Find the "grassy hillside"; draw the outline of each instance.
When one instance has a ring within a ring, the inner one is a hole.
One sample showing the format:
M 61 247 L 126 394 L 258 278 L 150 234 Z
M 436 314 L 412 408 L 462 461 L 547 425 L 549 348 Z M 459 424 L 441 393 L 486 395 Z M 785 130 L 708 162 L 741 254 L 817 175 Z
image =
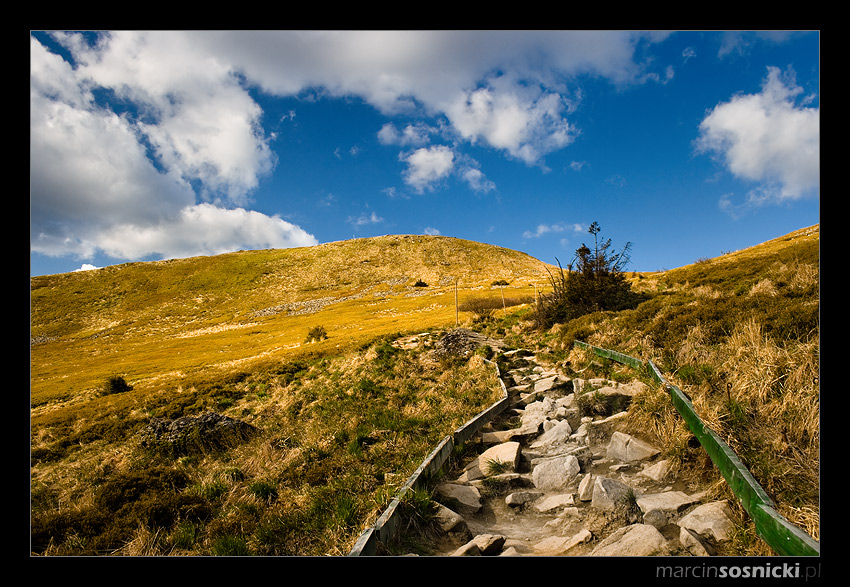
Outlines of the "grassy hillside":
M 571 344 L 576 339 L 655 362 L 670 379 L 688 394 L 703 420 L 726 441 L 776 502 L 780 513 L 817 538 L 819 530 L 820 472 L 819 345 L 819 226 L 812 226 L 741 251 L 732 252 L 669 271 L 631 275 L 632 289 L 646 293 L 648 299 L 630 311 L 592 313 L 553 329 L 538 339 L 539 348 L 566 368 L 579 360 Z M 688 447 L 690 436 L 670 409 L 666 396 L 646 398 L 645 410 L 635 405 L 634 426 L 643 433 L 652 432 L 683 470 L 712 474 L 710 464 Z M 748 534 L 750 542 L 741 547 L 763 553 Z
M 394 236 L 343 242 L 302 249 L 254 251 L 163 262 L 132 264 L 31 279 L 31 429 L 32 549 L 39 554 L 346 554 L 361 530 L 386 507 L 398 488 L 441 438 L 497 399 L 501 391 L 492 367 L 477 358 L 456 361 L 432 360 L 423 346 L 401 350 L 389 344 L 397 335 L 455 326 L 455 283 L 459 303 L 485 296 L 533 299 L 533 283 L 544 281 L 545 265 L 522 253 L 451 238 Z M 261 432 L 243 446 L 206 447 L 194 452 L 166 455 L 142 445 L 141 434 L 151 421 L 195 416 L 210 410 L 256 426 Z M 320 326 L 328 333 L 325 340 L 306 342 L 307 333 Z M 130 388 L 105 384 L 119 375 Z M 510 283 L 500 291 L 490 285 L 499 279 Z M 457 316 L 464 322 L 472 315 L 461 310 Z
M 31 278 L 31 393 L 34 407 L 59 400 L 71 400 L 96 388 L 108 376 L 120 373 L 141 389 L 156 387 L 161 379 L 214 369 L 228 371 L 257 361 L 281 358 L 302 352 L 307 331 L 319 324 L 330 336 L 313 350 L 357 345 L 384 334 L 455 323 L 455 279 L 459 284 L 461 301 L 475 291 L 489 288 L 493 280 L 507 280 L 511 294 L 534 295 L 533 282 L 545 282 L 545 264 L 524 254 L 497 247 L 445 237 L 389 236 L 283 250 L 245 251 L 217 256 L 113 266 L 91 271 Z
M 424 345 L 401 349 L 391 344 L 401 334 L 436 333 L 456 325 L 455 282 L 462 323 L 533 350 L 563 371 L 632 377 L 573 350 L 575 338 L 653 361 L 691 397 L 702 418 L 729 443 L 776 502 L 781 513 L 817 538 L 819 525 L 819 229 L 818 225 L 739 251 L 669 271 L 628 275 L 633 289 L 646 295 L 635 309 L 590 314 L 542 332 L 535 329 L 530 300 L 549 283 L 548 266 L 524 254 L 487 245 L 442 237 L 394 236 L 348 241 L 301 249 L 254 251 L 163 262 L 132 264 L 31 279 L 31 427 L 32 551 L 42 554 L 345 554 L 361 531 L 385 508 L 395 491 L 441 438 L 493 401 L 501 393 L 491 366 L 480 359 L 435 360 Z M 170 419 L 214 411 L 255 425 L 260 432 L 242 445 L 178 454 L 153 453 L 140 443 L 139 434 L 153 419 Z M 681 472 L 714 481 L 721 496 L 723 484 L 662 393 L 658 389 L 632 403 L 630 426 L 652 437 Z M 736 544 L 742 554 L 769 554 L 746 526 Z M 307 333 L 320 325 L 329 336 L 317 342 L 306 342 Z M 112 376 L 121 376 L 133 389 L 104 387 Z

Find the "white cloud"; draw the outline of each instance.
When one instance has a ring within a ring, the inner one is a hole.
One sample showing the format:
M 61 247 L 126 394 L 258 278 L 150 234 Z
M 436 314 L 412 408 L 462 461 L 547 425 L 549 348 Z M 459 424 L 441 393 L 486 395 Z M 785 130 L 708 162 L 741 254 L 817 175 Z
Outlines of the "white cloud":
M 587 74 L 604 77 L 617 84 L 665 78 L 666 71 L 653 75 L 646 64 L 635 63 L 637 45 L 662 41 L 668 33 L 662 32 L 599 31 L 404 31 L 251 31 L 197 31 L 177 33 L 189 39 L 197 51 L 207 51 L 217 63 L 233 63 L 243 75 L 270 94 L 293 95 L 311 88 L 319 88 L 323 96 L 359 96 L 385 114 L 418 112 L 431 116 L 446 115 L 455 132 L 465 140 L 483 143 L 528 163 L 540 164 L 544 155 L 568 145 L 578 131 L 565 117 L 574 106 L 575 89 L 568 86 L 574 76 Z M 381 130 L 385 140 L 424 140 L 421 132 L 406 135 L 390 126 Z
M 819 109 L 796 104 L 794 99 L 803 92 L 789 76 L 783 77 L 777 68 L 769 68 L 761 93 L 735 96 L 714 108 L 700 124 L 700 136 L 697 142 L 698 152 L 709 152 L 718 154 L 730 172 L 738 178 L 763 184 L 751 191 L 749 199 L 752 204 L 792 200 L 816 193 L 819 183 Z
M 379 217 L 374 211 L 369 214 L 362 214 L 357 217 L 349 217 L 348 222 L 356 227 L 372 224 L 377 224 L 383 222 L 385 218 Z
M 399 131 L 393 123 L 385 123 L 378 133 L 378 138 L 381 143 L 387 145 L 396 145 L 406 147 L 418 147 L 427 144 L 430 140 L 430 134 L 433 130 L 423 124 L 409 124 Z
M 418 149 L 410 153 L 403 153 L 399 158 L 409 165 L 404 174 L 405 182 L 415 190 L 420 193 L 432 187 L 437 182 L 449 176 L 454 166 L 454 153 L 450 148 L 440 145 Z
M 571 224 L 559 223 L 555 224 L 539 224 L 534 231 L 525 231 L 522 236 L 527 239 L 535 238 L 539 238 L 549 233 L 560 233 L 572 231 L 578 233 L 583 232 L 584 228 L 579 224 Z
M 603 31 L 117 31 L 98 35 L 52 33 L 70 55 L 70 63 L 45 49 L 35 33 L 31 38 L 31 249 L 49 255 L 76 255 L 87 259 L 99 251 L 134 259 L 146 251 L 166 257 L 230 249 L 310 243 L 315 240 L 299 228 L 276 218 L 248 211 L 254 191 L 277 164 L 270 143 L 283 135 L 265 134 L 260 125 L 262 113 L 252 91 L 285 97 L 313 91 L 318 97 L 358 97 L 385 114 L 408 113 L 440 122 L 381 129 L 380 140 L 418 150 L 406 155 L 405 181 L 417 191 L 427 191 L 457 168 L 454 152 L 447 147 L 424 148 L 433 132 L 496 149 L 529 164 L 543 165 L 544 156 L 571 143 L 578 131 L 568 119 L 579 92 L 570 86 L 573 75 L 592 74 L 622 84 L 646 78 L 643 65 L 634 62 L 638 43 L 658 41 L 664 34 Z M 474 190 L 493 189 L 482 173 L 464 168 L 463 177 Z M 232 224 L 237 219 L 246 220 L 257 232 L 242 231 Z M 293 110 L 281 118 L 294 118 Z
M 99 269 L 99 267 L 97 267 L 91 264 L 83 264 L 80 268 L 76 269 L 75 272 L 79 272 L 92 270 Z
M 200 180 L 210 198 L 222 197 L 236 204 L 244 204 L 246 195 L 257 186 L 259 177 L 271 170 L 274 160 L 266 139 L 259 128 L 260 109 L 234 74 L 233 64 L 208 53 L 194 44 L 191 36 L 162 31 L 149 32 L 117 31 L 101 38 L 101 42 L 93 47 L 80 43 L 76 35 L 58 35 L 73 51 L 79 77 L 87 83 L 111 89 L 121 98 L 132 103 L 142 114 L 136 128 L 152 145 L 161 164 L 177 171 L 187 180 Z
M 91 47 L 77 35 L 56 35 L 73 54 L 74 67 L 31 37 L 31 250 L 45 255 L 90 258 L 99 252 L 122 259 L 137 259 L 154 254 L 166 258 L 250 248 L 315 244 L 316 240 L 299 228 L 276 218 L 242 209 L 262 175 L 270 171 L 274 158 L 258 127 L 259 108 L 225 67 L 199 55 L 181 36 L 117 33 Z M 119 114 L 99 105 L 93 94 L 98 87 L 110 90 L 123 104 L 132 104 L 131 113 Z M 209 202 L 198 204 L 197 197 Z
M 432 227 L 426 227 L 423 232 L 426 235 L 434 236 L 438 236 L 441 234 L 440 230 Z
M 470 167 L 462 171 L 461 174 L 462 179 L 468 184 L 473 191 L 480 192 L 487 192 L 495 190 L 495 184 L 484 175 L 479 169 Z
M 183 208 L 175 218 L 151 226 L 141 227 L 130 224 L 113 226 L 99 234 L 98 245 L 107 255 L 117 258 L 140 258 L 152 255 L 167 257 L 184 257 L 215 254 L 244 249 L 283 248 L 316 245 L 316 239 L 304 230 L 277 217 L 243 209 L 223 209 L 207 202 Z
M 493 82 L 496 87 L 482 87 L 457 97 L 446 109 L 450 121 L 463 138 L 473 143 L 481 141 L 529 164 L 539 164 L 545 155 L 566 146 L 574 140 L 577 130 L 563 117 L 568 106 L 559 94 L 528 88 L 503 87 L 509 83 L 500 79 Z

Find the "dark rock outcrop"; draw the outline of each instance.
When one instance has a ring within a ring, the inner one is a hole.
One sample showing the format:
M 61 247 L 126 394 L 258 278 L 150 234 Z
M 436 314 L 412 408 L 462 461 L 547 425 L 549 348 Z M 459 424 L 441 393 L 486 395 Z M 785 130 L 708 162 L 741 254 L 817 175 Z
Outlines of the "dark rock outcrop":
M 258 432 L 257 428 L 245 422 L 212 412 L 205 412 L 196 416 L 187 416 L 172 420 L 154 419 L 140 432 L 142 446 L 176 456 L 202 453 L 230 448 L 248 440 Z

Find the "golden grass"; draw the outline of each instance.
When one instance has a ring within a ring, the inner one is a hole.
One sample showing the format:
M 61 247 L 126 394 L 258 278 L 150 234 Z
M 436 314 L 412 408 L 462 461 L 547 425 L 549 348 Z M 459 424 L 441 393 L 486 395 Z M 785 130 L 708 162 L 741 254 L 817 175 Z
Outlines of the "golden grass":
M 774 501 L 779 512 L 817 539 L 819 535 L 820 475 L 819 332 L 819 274 L 818 243 L 819 227 L 811 227 L 751 248 L 663 273 L 634 277 L 632 282 L 659 294 L 634 311 L 587 316 L 560 330 L 564 343 L 549 345 L 564 352 L 577 331 L 586 342 L 655 362 L 670 380 L 689 396 L 702 420 L 731 447 Z M 703 453 L 688 446 L 689 432 L 659 389 L 636 401 L 630 416 L 632 428 L 652 435 L 684 473 L 713 476 L 718 494 L 736 501 Z M 739 554 L 771 554 L 765 544 L 755 539 L 752 526 L 742 529 L 735 544 Z M 576 365 L 584 359 L 576 351 L 567 358 Z
M 123 554 L 175 555 L 212 552 L 214 537 L 229 538 L 244 526 L 250 551 L 268 550 L 291 523 L 309 524 L 310 516 L 330 521 L 292 544 L 293 552 L 343 554 L 365 524 L 371 523 L 409 473 L 431 449 L 440 432 L 407 436 L 368 423 L 393 413 L 411 426 L 426 420 L 449 431 L 492 401 L 497 386 L 474 360 L 466 365 L 431 365 L 411 357 L 393 360 L 392 375 L 380 368 L 381 354 L 375 341 L 396 333 L 419 333 L 473 322 L 475 314 L 456 310 L 456 303 L 486 298 L 530 299 L 548 283 L 547 266 L 524 255 L 480 244 L 437 237 L 380 237 L 285 251 L 248 251 L 216 257 L 118 266 L 101 270 L 32 279 L 31 420 L 33 449 L 49 451 L 67 437 L 77 442 L 58 460 L 45 460 L 32 468 L 33 503 L 42 511 L 91 507 L 100 483 L 141 464 L 133 442 L 116 440 L 160 411 L 216 401 L 216 383 L 238 392 L 218 409 L 263 426 L 265 433 L 227 456 L 177 463 L 192 475 L 194 492 L 224 484 L 215 520 L 205 528 L 176 527 L 165 533 L 139 526 L 118 551 Z M 755 247 L 670 271 L 632 275 L 633 288 L 657 295 L 632 312 L 592 314 L 546 333 L 532 333 L 519 317 L 497 325 L 503 335 L 577 366 L 572 337 L 656 362 L 692 398 L 702 418 L 734 448 L 776 501 L 779 511 L 817 538 L 819 531 L 819 348 L 817 332 L 795 330 L 795 319 L 818 308 L 817 226 Z M 689 434 L 664 395 L 656 390 L 634 404 L 633 425 L 652 432 L 680 468 L 703 478 L 711 475 L 711 463 L 688 442 Z M 355 454 L 369 454 L 377 465 L 358 465 L 361 474 L 346 477 L 346 490 L 359 494 L 357 524 L 352 528 L 342 501 L 335 515 L 310 510 L 329 498 L 320 485 L 277 483 L 280 499 L 273 504 L 260 503 L 246 480 L 317 479 Z M 359 414 L 356 392 L 365 381 L 390 384 L 389 413 Z M 106 397 L 98 391 L 105 378 L 120 373 L 135 389 Z M 75 536 L 47 549 L 48 554 L 74 553 Z M 330 336 L 321 342 L 304 343 L 305 334 L 320 325 Z M 349 443 L 362 433 L 378 441 L 360 451 Z M 759 541 L 748 543 L 743 531 L 741 553 L 765 553 Z M 302 363 L 306 368 L 293 378 L 279 370 L 279 366 Z M 733 326 L 722 326 L 715 308 L 724 308 Z M 491 286 L 496 278 L 510 282 L 501 292 Z M 246 478 L 238 482 L 227 475 L 235 468 Z M 724 485 L 715 479 L 718 495 Z
M 194 523 L 159 530 L 140 523 L 119 543 L 69 530 L 43 554 L 76 554 L 98 548 L 98 554 L 176 555 L 233 552 L 308 554 L 345 554 L 364 525 L 371 522 L 439 439 L 495 400 L 500 391 L 490 364 L 428 365 L 417 358 L 420 351 L 405 351 L 387 360 L 375 344 L 390 334 L 434 331 L 470 321 L 472 316 L 455 308 L 467 295 L 481 295 L 496 278 L 509 281 L 505 294 L 528 296 L 545 273 L 545 265 L 520 253 L 454 239 L 423 237 L 382 237 L 296 250 L 240 252 L 217 257 L 115 266 L 96 271 L 32 278 L 31 413 L 33 510 L 40 538 L 51 523 L 85 518 L 92 528 L 102 521 L 94 514 L 99 488 L 133 471 L 146 471 L 152 462 L 139 447 L 134 433 L 152 417 L 211 409 L 256 424 L 263 434 L 226 454 L 177 459 L 171 466 L 190 475 L 191 484 L 183 493 L 202 497 L 216 515 L 202 526 Z M 112 375 L 122 375 L 133 390 L 104 396 L 101 384 Z M 251 485 L 264 482 L 276 492 L 274 502 L 262 501 Z M 321 325 L 329 336 L 320 342 L 305 343 L 306 333 Z M 106 553 L 92 541 L 111 545 Z
M 299 249 L 239 252 L 220 256 L 116 266 L 93 271 L 32 278 L 31 334 L 38 343 L 31 345 L 31 397 L 33 406 L 73 400 L 93 391 L 108 375 L 121 374 L 140 392 L 157 389 L 165 379 L 202 371 L 243 369 L 256 362 L 291 358 L 305 351 L 304 338 L 309 329 L 322 324 L 330 338 L 306 349 L 310 352 L 342 351 L 388 333 L 451 325 L 456 322 L 455 285 L 457 279 L 459 299 L 487 288 L 496 277 L 511 281 L 506 295 L 533 296 L 533 282 L 543 282 L 546 265 L 524 254 L 486 245 L 442 237 L 396 237 L 363 239 Z M 418 280 L 426 281 L 428 287 L 413 287 Z

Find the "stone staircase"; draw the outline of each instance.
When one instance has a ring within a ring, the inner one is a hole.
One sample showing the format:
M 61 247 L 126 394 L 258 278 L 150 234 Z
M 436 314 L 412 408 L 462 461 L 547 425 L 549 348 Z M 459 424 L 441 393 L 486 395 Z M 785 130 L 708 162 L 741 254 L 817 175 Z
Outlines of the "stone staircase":
M 468 459 L 461 472 L 437 484 L 434 497 L 439 502 L 437 518 L 441 531 L 428 547 L 432 555 L 539 556 L 709 556 L 721 553 L 736 526 L 735 515 L 726 501 L 712 501 L 704 488 L 694 487 L 671 476 L 669 464 L 655 447 L 621 429 L 630 399 L 646 387 L 639 381 L 623 384 L 603 379 L 569 378 L 536 363 L 533 357 L 525 357 L 522 366 L 502 375 L 513 405 L 475 438 L 477 455 Z M 589 390 L 621 409 L 608 416 L 582 416 L 577 397 Z

